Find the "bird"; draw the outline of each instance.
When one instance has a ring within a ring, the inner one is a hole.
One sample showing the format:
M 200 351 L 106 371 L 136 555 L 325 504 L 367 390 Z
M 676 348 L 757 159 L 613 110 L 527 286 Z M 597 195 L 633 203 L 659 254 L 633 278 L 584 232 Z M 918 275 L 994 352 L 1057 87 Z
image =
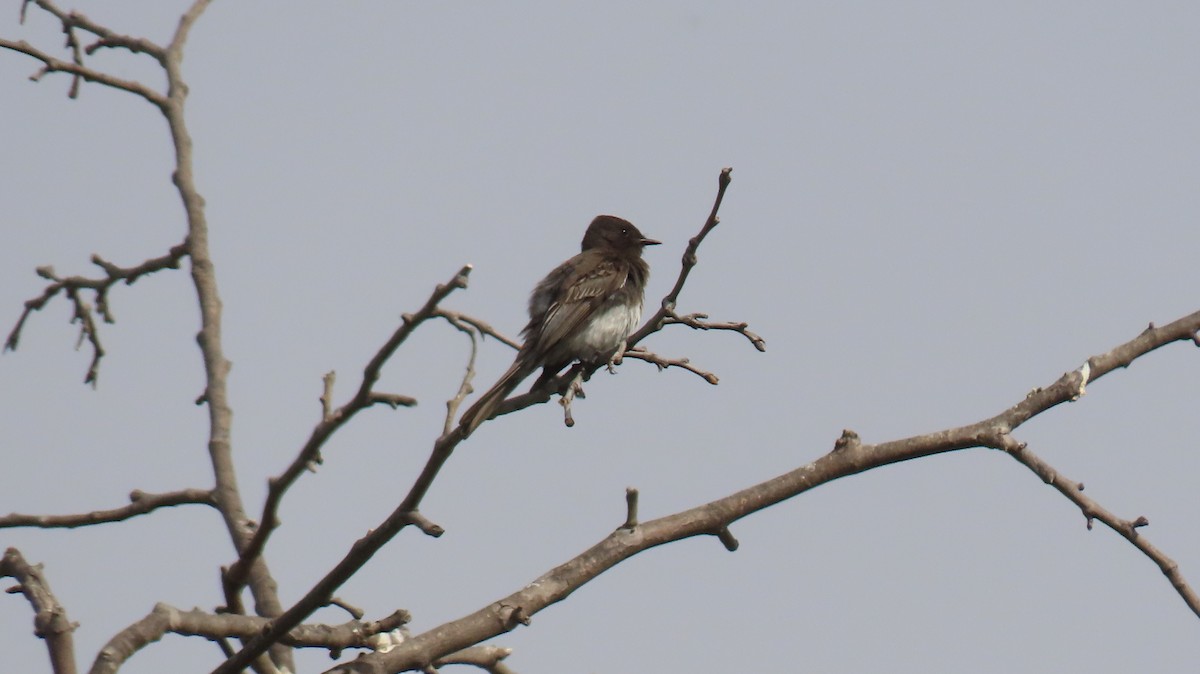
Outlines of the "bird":
M 662 243 L 646 237 L 630 221 L 611 215 L 599 215 L 592 220 L 582 239 L 581 252 L 556 267 L 535 286 L 528 303 L 529 322 L 522 331 L 523 342 L 512 365 L 487 392 L 462 415 L 459 425 L 468 436 L 494 414 L 497 407 L 523 381 L 541 367 L 543 372 L 533 387 L 538 389 L 574 361 L 597 363 L 623 352 L 626 339 L 640 323 L 649 268 L 642 256 L 644 247 Z

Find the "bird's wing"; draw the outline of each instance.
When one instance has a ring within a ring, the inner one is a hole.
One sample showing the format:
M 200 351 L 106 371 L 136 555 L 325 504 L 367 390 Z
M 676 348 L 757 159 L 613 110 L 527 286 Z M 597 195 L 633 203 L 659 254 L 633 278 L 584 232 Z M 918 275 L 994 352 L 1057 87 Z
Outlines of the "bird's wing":
M 591 317 L 603 301 L 625 285 L 628 274 L 624 267 L 610 260 L 605 260 L 589 268 L 571 270 L 567 283 L 562 285 L 563 291 L 551 303 L 545 317 L 536 347 L 538 352 L 545 353 L 564 338 L 572 334 Z

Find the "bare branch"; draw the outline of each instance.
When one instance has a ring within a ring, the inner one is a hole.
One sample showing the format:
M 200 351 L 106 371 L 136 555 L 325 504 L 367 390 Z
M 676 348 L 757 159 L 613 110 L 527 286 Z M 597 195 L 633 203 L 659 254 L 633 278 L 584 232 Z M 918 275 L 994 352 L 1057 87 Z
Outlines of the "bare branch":
M 718 539 L 729 552 L 733 552 L 737 550 L 739 546 L 739 543 L 727 526 L 718 529 L 715 534 Z
M 69 620 L 66 611 L 51 591 L 48 583 L 42 573 L 41 567 L 29 565 L 18 550 L 10 547 L 0 559 L 0 577 L 13 577 L 19 584 L 6 592 L 21 593 L 26 597 L 35 611 L 34 634 L 46 641 L 53 672 L 57 674 L 76 674 L 76 665 L 72 631 L 78 626 Z
M 650 334 L 661 328 L 662 321 L 673 312 L 679 296 L 691 270 L 698 263 L 697 252 L 699 247 L 708 234 L 719 224 L 718 212 L 726 191 L 731 182 L 731 168 L 726 167 L 719 173 L 718 191 L 708 218 L 698 234 L 691 239 L 683 255 L 680 272 L 672 289 L 662 300 L 660 308 L 641 328 L 628 338 L 627 345 L 632 347 Z
M 24 19 L 24 6 L 32 3 L 56 17 L 63 24 L 64 29 L 77 27 L 96 36 L 99 40 L 85 49 L 85 53 L 90 55 L 102 47 L 126 49 L 133 53 L 146 53 L 162 64 L 165 59 L 165 50 L 160 46 L 143 38 L 136 38 L 116 33 L 110 29 L 91 20 L 83 14 L 76 11 L 66 12 L 48 0 L 25 0 L 22 9 L 22 23 Z
M 71 49 L 73 62 L 78 66 L 83 67 L 83 53 L 82 48 L 75 33 L 73 25 L 68 22 L 64 22 L 62 30 L 67 37 L 66 46 Z M 78 98 L 80 77 L 77 73 L 72 79 L 72 83 L 68 95 L 69 98 L 74 99 Z
M 1150 524 L 1145 517 L 1140 516 L 1133 520 L 1127 520 L 1120 518 L 1083 493 L 1083 485 L 1068 479 L 1031 451 L 1025 443 L 1019 442 L 1009 434 L 1001 434 L 992 446 L 1002 449 L 1077 506 L 1084 515 L 1087 528 L 1091 530 L 1093 520 L 1099 520 L 1131 543 L 1156 564 L 1191 610 L 1200 618 L 1200 598 L 1183 577 L 1176 562 L 1140 535 L 1138 529 Z
M 441 656 L 473 645 L 528 623 L 534 614 L 563 599 L 608 569 L 642 551 L 693 536 L 716 535 L 729 550 L 738 546 L 728 527 L 737 520 L 832 481 L 891 464 L 952 451 L 976 447 L 992 447 L 1024 422 L 1065 402 L 1077 399 L 1084 385 L 1160 347 L 1175 341 L 1193 341 L 1200 328 L 1200 311 L 1160 328 L 1150 327 L 1135 339 L 1088 360 L 1086 366 L 1066 373 L 1048 387 L 1034 389 L 1024 399 L 999 414 L 972 424 L 880 444 L 863 444 L 852 431 L 845 431 L 831 452 L 797 469 L 704 505 L 637 525 L 636 529 L 619 528 L 584 553 L 551 570 L 518 591 L 471 614 L 416 635 L 388 653 L 373 653 L 333 668 L 327 674 L 379 674 L 417 669 Z M 1133 542 L 1159 564 L 1173 584 L 1194 611 L 1200 611 L 1174 563 L 1139 538 Z M 1112 517 L 1115 528 L 1135 534 L 1142 521 L 1127 523 Z M 1093 504 L 1085 504 L 1086 509 L 1099 519 L 1101 510 Z M 1059 491 L 1069 490 L 1072 484 L 1064 484 Z
M 134 94 L 146 100 L 162 110 L 167 104 L 167 99 L 159 93 L 137 81 L 127 80 L 95 70 L 79 64 L 58 59 L 35 48 L 23 40 L 15 41 L 0 38 L 0 48 L 6 48 L 29 56 L 43 63 L 43 68 L 29 79 L 37 82 L 46 74 L 56 72 L 68 73 L 87 81 L 97 83 Z M 76 91 L 73 84 L 72 91 Z
M 512 672 L 502 661 L 512 653 L 512 649 L 503 647 L 482 645 L 467 648 L 438 659 L 433 664 L 434 668 L 449 665 L 472 665 L 493 674 L 508 674 Z
M 119 282 L 130 285 L 142 277 L 164 269 L 177 269 L 182 258 L 188 254 L 187 242 L 171 248 L 166 255 L 148 259 L 133 267 L 120 267 L 95 254 L 90 260 L 105 272 L 105 277 L 93 278 L 78 276 L 60 278 L 50 266 L 37 267 L 37 274 L 51 282 L 39 296 L 26 301 L 23 312 L 5 341 L 4 350 L 16 350 L 25 323 L 31 313 L 40 310 L 57 294 L 64 292 L 74 305 L 73 322 L 81 322 L 80 340 L 87 339 L 93 346 L 93 358 L 84 382 L 96 385 L 99 363 L 105 352 L 101 345 L 91 306 L 84 302 L 79 293 L 84 290 L 94 291 L 96 303 L 95 309 L 107 323 L 113 323 L 114 319 L 108 300 L 108 291 Z
M 431 523 L 419 513 L 418 507 L 440 470 L 465 435 L 459 426 L 451 433 L 441 436 L 436 442 L 426 465 L 401 503 L 381 524 L 353 544 L 349 552 L 298 602 L 272 622 L 268 628 L 246 643 L 241 650 L 214 670 L 212 674 L 232 674 L 240 671 L 318 608 L 328 603 L 334 592 L 366 563 L 380 549 L 405 527 L 414 524 L 431 536 L 441 535 L 442 528 Z
M 262 631 L 271 622 L 268 618 L 230 614 L 213 614 L 198 610 L 184 611 L 160 602 L 147 616 L 131 625 L 113 637 L 99 653 L 90 670 L 90 674 L 114 674 L 125 661 L 138 651 L 168 634 L 203 637 L 210 640 L 233 638 L 247 639 Z M 338 625 L 302 625 L 294 628 L 281 638 L 282 643 L 295 647 L 323 648 L 338 653 L 347 648 L 371 648 L 370 639 L 377 634 L 399 628 L 411 620 L 409 612 L 400 610 L 379 621 L 363 622 L 357 619 Z
M 328 604 L 330 606 L 335 606 L 341 608 L 351 615 L 355 620 L 361 620 L 365 613 L 363 610 L 344 601 L 337 597 L 333 597 Z
M 369 405 L 379 404 L 383 404 L 387 405 L 393 409 L 400 407 L 411 407 L 416 406 L 418 401 L 413 397 L 400 394 L 394 394 L 375 392 L 371 392 L 368 396 L 367 401 Z
M 627 516 L 624 524 L 620 528 L 631 530 L 635 529 L 638 525 L 638 515 L 639 491 L 635 488 L 629 486 L 626 490 L 626 504 Z
M 169 73 L 178 67 L 182 58 L 183 48 L 193 26 L 210 4 L 212 0 L 194 0 L 192 4 L 182 17 L 171 42 L 166 49 L 166 67 Z M 174 77 L 174 81 L 181 82 L 182 78 Z
M 281 475 L 269 481 L 269 488 L 259 527 L 237 561 L 224 575 L 227 598 L 236 593 L 245 582 L 247 572 L 254 560 L 260 557 L 271 533 L 278 525 L 278 509 L 284 495 L 300 476 L 320 455 L 321 449 L 331 436 L 360 411 L 378 402 L 396 400 L 396 404 L 416 404 L 415 400 L 401 396 L 389 396 L 373 392 L 372 387 L 379 379 L 383 365 L 420 324 L 433 317 L 438 304 L 455 290 L 467 286 L 471 265 L 466 265 L 447 283 L 438 285 L 420 310 L 404 316 L 401 324 L 365 367 L 362 381 L 355 395 L 350 401 L 333 411 L 325 411 L 320 422 L 315 426 L 308 440 L 288 467 Z M 326 393 L 333 384 L 328 374 L 326 380 Z
M 105 352 L 100 342 L 97 328 L 92 313 L 91 307 L 80 297 L 77 288 L 68 288 L 66 292 L 74 307 L 71 323 L 80 322 L 80 334 L 77 342 L 76 349 L 80 347 L 85 339 L 93 346 L 93 356 L 84 380 L 85 384 L 91 383 L 94 389 L 97 383 L 99 363 Z
M 355 573 L 380 549 L 405 527 L 415 524 L 430 536 L 440 536 L 443 530 L 419 513 L 419 506 L 442 468 L 466 434 L 461 425 L 437 439 L 424 467 L 405 497 L 397 507 L 381 524 L 354 543 L 344 558 L 295 604 L 271 623 L 271 627 L 246 643 L 241 650 L 214 670 L 212 674 L 232 674 L 243 669 L 289 630 L 327 602 L 334 592 Z M 448 284 L 438 287 L 420 312 L 412 316 L 406 316 L 404 324 L 367 367 L 362 385 L 356 398 L 363 397 L 377 378 L 383 363 L 416 325 L 432 316 L 436 305 L 455 288 L 465 287 L 471 268 L 469 264 Z M 273 484 L 267 498 L 270 499 L 276 488 Z M 270 506 L 273 514 L 275 506 Z
M 407 524 L 415 526 L 427 535 L 436 538 L 444 534 L 444 528 L 430 520 L 417 510 L 413 509 L 404 512 L 403 514 Z
M 236 550 L 243 550 L 255 529 L 242 504 L 231 452 L 232 415 L 228 403 L 226 384 L 230 363 L 224 356 L 221 339 L 221 304 L 208 243 L 208 231 L 203 202 L 194 180 L 192 145 L 184 117 L 187 88 L 182 75 L 183 46 L 190 30 L 209 2 L 198 0 L 183 15 L 174 37 L 167 47 L 159 49 L 148 42 L 129 40 L 78 17 L 71 18 L 71 23 L 100 36 L 97 46 L 122 46 L 132 50 L 141 49 L 158 60 L 166 72 L 167 90 L 165 95 L 136 82 L 126 81 L 48 56 L 24 43 L 0 42 L 0 46 L 21 51 L 45 63 L 44 72 L 63 71 L 138 95 L 155 105 L 165 117 L 175 152 L 175 169 L 172 177 L 184 208 L 187 226 L 184 248 L 171 250 L 176 259 L 186 252 L 191 260 L 191 276 L 196 290 L 202 325 L 197 338 L 204 364 L 205 387 L 197 402 L 207 404 L 209 412 L 208 447 L 215 483 L 212 495 Z M 260 615 L 269 616 L 282 612 L 276 585 L 264 563 L 260 559 L 247 575 Z M 289 650 L 272 651 L 275 663 L 294 671 Z M 230 601 L 232 610 L 240 610 L 240 601 Z M 107 303 L 98 302 L 100 310 L 107 315 Z M 50 5 L 43 0 L 34 0 L 43 8 Z M 112 273 L 102 259 L 95 262 Z
M 322 407 L 322 420 L 327 421 L 333 418 L 333 391 L 336 378 L 336 371 L 329 371 L 323 378 L 324 388 L 320 400 Z
M 680 324 L 699 330 L 724 330 L 737 332 L 747 338 L 758 351 L 766 352 L 765 340 L 747 329 L 748 324 L 744 322 L 713 323 L 706 321 L 709 315 L 702 313 L 694 313 L 681 316 L 671 312 L 663 322 L 663 325 Z
M 492 337 L 516 350 L 520 350 L 521 344 L 517 341 L 499 332 L 488 323 L 482 320 L 463 313 L 439 307 L 434 315 L 444 318 L 455 325 L 466 324 L 475 329 L 479 334 Z
M 464 316 L 455 312 L 445 312 L 439 308 L 437 315 L 443 317 L 453 326 L 468 337 L 470 341 L 470 349 L 463 377 L 455 395 L 446 401 L 447 412 L 443 425 L 442 435 L 448 434 L 452 430 L 457 411 L 465 398 L 473 392 L 472 382 L 476 373 L 475 364 L 478 354 L 479 336 L 483 334 L 478 326 L 465 320 Z
M 654 364 L 661 371 L 670 367 L 677 367 L 694 373 L 709 383 L 715 385 L 719 384 L 719 378 L 713 373 L 702 370 L 691 364 L 689 359 L 685 358 L 677 359 L 667 359 L 648 351 L 641 345 L 625 352 L 625 357 L 633 358 Z
M 186 489 L 178 491 L 154 494 L 135 490 L 129 494 L 130 503 L 122 507 L 79 514 L 61 515 L 30 515 L 14 513 L 0 517 L 0 528 L 30 527 L 45 528 L 73 528 L 105 523 L 124 521 L 140 515 L 146 514 L 160 508 L 191 504 L 216 505 L 211 490 L 197 489 Z

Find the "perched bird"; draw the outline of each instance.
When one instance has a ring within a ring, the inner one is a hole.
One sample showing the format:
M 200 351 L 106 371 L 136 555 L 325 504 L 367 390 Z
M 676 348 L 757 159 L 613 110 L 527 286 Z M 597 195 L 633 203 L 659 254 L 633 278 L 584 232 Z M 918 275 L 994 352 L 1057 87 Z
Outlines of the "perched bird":
M 538 283 L 531 294 L 528 308 L 530 320 L 521 333 L 524 341 L 513 364 L 489 390 L 463 415 L 460 424 L 468 435 L 493 414 L 501 402 L 525 379 L 539 368 L 544 369 L 534 388 L 539 387 L 575 360 L 593 363 L 607 359 L 621 347 L 640 321 L 649 266 L 642 258 L 643 247 L 662 242 L 647 238 L 629 221 L 610 215 L 599 215 L 591 222 L 582 240 L 582 252 L 559 265 Z

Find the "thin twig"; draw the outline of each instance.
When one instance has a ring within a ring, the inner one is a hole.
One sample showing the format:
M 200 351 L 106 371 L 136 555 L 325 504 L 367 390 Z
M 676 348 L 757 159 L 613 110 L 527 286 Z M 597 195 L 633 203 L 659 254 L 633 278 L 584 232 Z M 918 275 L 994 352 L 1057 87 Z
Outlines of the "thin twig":
M 625 357 L 637 359 L 654 364 L 661 371 L 671 367 L 682 368 L 699 376 L 709 383 L 715 385 L 719 384 L 719 378 L 714 373 L 699 369 L 686 358 L 674 359 L 668 359 L 648 351 L 643 346 L 639 346 L 625 352 Z
M 690 239 L 681 260 L 681 270 L 672 289 L 661 301 L 659 310 L 648 319 L 643 326 L 628 338 L 626 347 L 632 347 L 650 334 L 660 329 L 664 318 L 674 311 L 679 296 L 691 270 L 698 263 L 697 252 L 700 245 L 707 236 L 720 222 L 718 213 L 726 191 L 731 182 L 732 168 L 726 167 L 719 173 L 718 190 L 708 218 L 698 234 Z
M 83 51 L 89 56 L 101 47 L 128 49 L 131 53 L 147 53 L 161 64 L 165 61 L 165 49 L 158 45 L 144 38 L 137 38 L 119 34 L 108 28 L 93 21 L 78 11 L 66 12 L 48 0 L 25 0 L 24 4 L 34 3 L 60 20 L 64 27 L 77 27 L 96 36 L 98 40 Z M 22 22 L 24 11 L 22 7 Z
M 85 339 L 92 345 L 93 356 L 84 380 L 85 385 L 91 383 L 94 389 L 97 384 L 99 364 L 105 352 L 99 338 L 99 334 L 93 316 L 91 307 L 80 297 L 78 289 L 68 287 L 66 293 L 73 306 L 72 323 L 78 322 L 80 326 L 80 332 L 76 347 L 77 351 Z
M 332 597 L 329 602 L 328 606 L 335 606 L 341 608 L 351 615 L 352 618 L 356 620 L 361 620 L 365 614 L 363 610 L 344 601 L 337 597 Z
M 444 318 L 453 326 L 468 337 L 470 341 L 470 349 L 463 377 L 455 394 L 446 403 L 447 411 L 443 424 L 442 435 L 448 434 L 452 429 L 458 410 L 465 398 L 473 392 L 472 382 L 476 373 L 475 367 L 480 339 L 479 335 L 483 334 L 479 326 L 466 320 L 463 315 L 452 312 L 445 312 L 439 308 L 438 315 Z
M 1200 598 L 1183 577 L 1176 562 L 1152 544 L 1137 530 L 1149 524 L 1147 518 L 1139 516 L 1133 520 L 1122 519 L 1103 507 L 1097 502 L 1084 494 L 1083 485 L 1067 478 L 1030 450 L 1025 443 L 1019 442 L 1006 432 L 998 436 L 990 445 L 1006 452 L 1073 503 L 1080 509 L 1085 518 L 1087 528 L 1091 530 L 1093 520 L 1099 520 L 1138 549 L 1156 564 L 1190 609 L 1200 618 Z
M 136 490 L 129 495 L 130 503 L 122 507 L 79 514 L 59 515 L 32 515 L 13 513 L 6 516 L 0 516 L 0 528 L 32 527 L 43 528 L 73 528 L 105 523 L 124 521 L 162 508 L 193 504 L 215 506 L 212 490 L 202 489 L 184 489 L 177 491 L 162 493 L 148 493 Z
M 456 325 L 465 324 L 472 327 L 482 335 L 492 337 L 516 350 L 520 349 L 521 343 L 498 331 L 488 323 L 482 320 L 463 313 L 439 307 L 435 313 L 438 317 L 442 317 Z
M 92 255 L 92 261 L 106 273 L 104 277 L 94 278 L 81 276 L 59 277 L 52 266 L 37 267 L 36 273 L 50 282 L 39 296 L 26 301 L 23 312 L 5 341 L 4 350 L 17 350 L 22 330 L 32 312 L 41 310 L 52 299 L 62 291 L 74 305 L 72 322 L 78 321 L 81 325 L 80 339 L 89 341 L 93 348 L 93 357 L 84 382 L 95 385 L 100 362 L 105 352 L 100 342 L 98 330 L 94 320 L 92 307 L 85 302 L 80 294 L 84 289 L 95 292 L 95 310 L 108 323 L 114 322 L 108 299 L 108 292 L 116 284 L 122 282 L 129 285 L 146 275 L 166 269 L 177 269 L 182 258 L 187 255 L 188 249 L 186 242 L 171 248 L 166 255 L 148 259 L 132 267 L 122 267 L 108 261 L 97 255 Z
M 708 315 L 704 313 L 693 313 L 685 315 L 677 315 L 670 311 L 668 317 L 663 320 L 663 325 L 680 324 L 699 330 L 721 330 L 737 332 L 747 338 L 758 351 L 766 352 L 765 340 L 756 334 L 748 330 L 748 324 L 744 322 L 735 322 L 715 323 L 707 321 Z
M 412 407 L 416 406 L 418 401 L 413 397 L 401 394 L 396 394 L 376 392 L 373 391 L 367 395 L 367 401 L 368 405 L 383 404 L 395 409 L 402 407 Z
M 83 80 L 100 84 L 132 93 L 146 100 L 162 110 L 168 105 L 168 99 L 158 92 L 137 81 L 127 80 L 74 63 L 56 58 L 37 49 L 23 40 L 15 41 L 0 38 L 0 48 L 6 48 L 29 56 L 43 63 L 43 68 L 29 79 L 38 82 L 44 75 L 55 72 L 67 73 Z

